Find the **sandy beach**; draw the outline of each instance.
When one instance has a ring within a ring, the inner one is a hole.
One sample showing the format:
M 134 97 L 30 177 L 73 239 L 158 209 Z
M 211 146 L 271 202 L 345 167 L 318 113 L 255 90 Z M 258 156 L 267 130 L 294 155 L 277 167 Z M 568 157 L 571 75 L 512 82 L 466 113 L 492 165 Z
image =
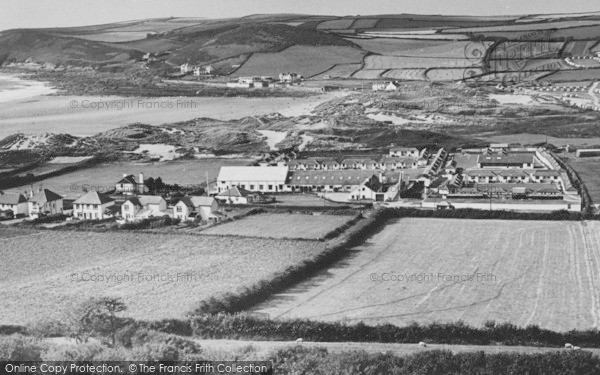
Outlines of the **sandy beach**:
M 16 75 L 0 74 L 0 103 L 3 103 L 22 100 L 37 96 L 53 94 L 57 91 L 46 83 L 21 79 Z
M 0 139 L 16 133 L 34 134 L 43 133 L 66 133 L 78 136 L 89 136 L 114 128 L 137 122 L 155 125 L 185 121 L 201 117 L 229 120 L 250 116 L 257 116 L 278 112 L 285 116 L 296 116 L 309 114 L 318 105 L 340 95 L 340 93 L 329 93 L 306 98 L 233 98 L 191 97 L 127 98 L 112 96 L 44 96 L 53 90 L 44 84 L 33 83 L 32 85 L 0 92 Z

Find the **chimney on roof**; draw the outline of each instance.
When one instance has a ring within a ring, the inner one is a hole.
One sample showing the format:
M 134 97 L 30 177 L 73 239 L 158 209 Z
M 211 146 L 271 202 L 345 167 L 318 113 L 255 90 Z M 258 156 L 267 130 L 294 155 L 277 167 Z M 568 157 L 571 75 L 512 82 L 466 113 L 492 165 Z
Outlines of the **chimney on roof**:
M 128 174 L 127 173 L 123 173 L 122 176 L 124 178 L 128 176 Z
M 143 194 L 144 192 L 144 175 L 143 173 L 139 173 L 139 189 L 139 193 Z

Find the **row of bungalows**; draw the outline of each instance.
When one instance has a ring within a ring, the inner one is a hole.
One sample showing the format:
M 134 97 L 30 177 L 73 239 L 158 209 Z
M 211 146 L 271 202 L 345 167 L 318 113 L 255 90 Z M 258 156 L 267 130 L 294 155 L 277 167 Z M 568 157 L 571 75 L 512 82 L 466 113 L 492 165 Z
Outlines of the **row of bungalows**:
M 300 170 L 339 170 L 350 169 L 371 170 L 380 169 L 389 170 L 419 168 L 427 166 L 427 159 L 419 159 L 412 157 L 401 157 L 385 155 L 378 160 L 368 158 L 348 158 L 339 162 L 331 158 L 318 158 L 296 159 L 287 162 L 287 165 L 291 171 Z
M 295 171 L 291 172 L 287 182 L 287 187 L 290 192 L 354 192 L 362 189 L 364 184 L 376 177 L 381 186 L 377 189 L 373 189 L 374 185 L 370 188 L 374 193 L 380 193 L 389 187 L 399 185 L 402 179 L 402 171 L 364 170 L 340 170 L 336 171 Z M 363 194 L 357 193 L 355 199 L 372 199 L 370 198 L 362 198 Z
M 64 209 L 62 196 L 48 189 L 42 189 L 40 188 L 37 193 L 29 192 L 29 199 L 25 194 L 17 193 L 12 193 L 0 194 L 0 211 L 10 213 L 8 216 L 17 217 L 27 217 L 34 219 L 43 216 L 62 214 Z
M 422 158 L 427 156 L 427 150 L 424 148 L 420 150 L 414 147 L 392 147 L 389 151 L 389 156 L 394 157 L 405 157 L 418 158 Z
M 434 156 L 430 164 L 426 168 L 423 175 L 429 176 L 433 176 L 438 174 L 442 172 L 446 165 L 446 161 L 448 157 L 448 153 L 444 148 L 440 148 Z
M 532 169 L 535 167 L 535 157 L 534 153 L 512 153 L 508 154 L 497 154 L 487 155 L 489 154 L 479 155 L 477 162 L 477 168 L 483 169 L 486 168 L 509 168 Z
M 538 183 L 492 183 L 488 184 L 478 184 L 473 186 L 461 188 L 445 194 L 446 198 L 458 197 L 481 198 L 527 199 L 562 199 L 564 194 L 561 189 L 554 184 L 550 183 L 536 184 Z
M 514 169 L 500 169 L 496 170 L 486 169 L 474 169 L 472 170 L 468 170 L 464 173 L 466 182 L 475 183 L 495 183 L 493 182 L 503 183 L 559 183 L 561 179 L 561 172 L 556 170 L 536 170 Z

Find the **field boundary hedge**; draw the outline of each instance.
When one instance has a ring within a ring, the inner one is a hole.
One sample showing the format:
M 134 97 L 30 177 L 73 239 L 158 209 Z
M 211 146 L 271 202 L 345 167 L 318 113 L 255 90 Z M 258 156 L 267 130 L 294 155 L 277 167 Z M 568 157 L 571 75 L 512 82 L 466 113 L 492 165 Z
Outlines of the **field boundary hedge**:
M 212 314 L 221 312 L 234 313 L 243 311 L 269 299 L 274 294 L 282 291 L 318 273 L 346 256 L 349 249 L 362 243 L 373 234 L 382 229 L 384 224 L 389 218 L 388 211 L 380 209 L 372 212 L 366 220 L 360 221 L 354 226 L 353 230 L 349 231 L 319 254 L 297 265 L 292 266 L 282 272 L 276 274 L 270 279 L 264 279 L 249 287 L 237 294 L 229 293 L 200 302 L 198 307 L 191 315 L 208 313 Z
M 304 319 L 274 320 L 254 316 L 248 313 L 228 314 L 221 313 L 197 315 L 190 318 L 191 330 L 196 337 L 215 339 L 240 339 L 282 341 L 293 341 L 300 337 L 307 341 L 324 342 L 368 342 L 391 343 L 417 343 L 422 341 L 428 343 L 462 345 L 487 345 L 563 347 L 566 342 L 583 347 L 600 347 L 600 332 L 595 330 L 560 332 L 542 329 L 537 326 L 518 327 L 509 323 L 497 324 L 491 321 L 480 328 L 471 327 L 460 321 L 451 323 L 422 325 L 415 323 L 402 327 L 390 324 L 371 326 L 361 322 L 351 325 L 339 322 L 321 322 Z

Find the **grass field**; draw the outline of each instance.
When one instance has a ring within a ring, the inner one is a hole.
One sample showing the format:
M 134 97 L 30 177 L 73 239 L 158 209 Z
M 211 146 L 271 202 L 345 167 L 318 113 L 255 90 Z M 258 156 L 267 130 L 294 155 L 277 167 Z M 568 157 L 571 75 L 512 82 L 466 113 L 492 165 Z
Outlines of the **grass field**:
M 354 64 L 339 64 L 334 66 L 330 69 L 318 75 L 310 78 L 315 79 L 323 79 L 324 76 L 328 76 L 333 79 L 336 78 L 348 78 L 355 72 L 360 69 L 362 65 L 358 63 Z
M 240 235 L 253 237 L 301 239 L 317 239 L 322 238 L 328 233 L 342 226 L 352 219 L 352 216 L 338 215 L 319 215 L 297 214 L 275 214 L 270 213 L 266 214 L 254 215 L 242 219 L 210 228 L 201 232 L 206 234 L 229 235 Z
M 141 31 L 130 31 L 126 32 L 105 32 L 97 34 L 86 35 L 71 35 L 77 38 L 95 41 L 116 43 L 133 41 L 145 39 L 148 33 Z
M 566 159 L 567 164 L 571 166 L 578 174 L 587 188 L 592 200 L 594 204 L 600 204 L 600 157 L 587 157 L 579 158 L 572 156 Z
M 364 39 L 356 38 L 354 39 L 347 39 L 363 48 L 363 49 L 367 51 L 384 55 L 405 55 L 411 52 L 438 46 L 442 46 L 448 43 L 447 41 L 416 40 L 376 38 L 370 39 Z
M 600 223 L 594 222 L 489 221 L 485 220 L 404 219 L 387 226 L 364 245 L 353 249 L 354 254 L 338 265 L 257 307 L 257 312 L 267 314 L 272 318 L 304 318 L 327 321 L 339 321 L 405 325 L 415 321 L 421 323 L 463 321 L 472 326 L 482 326 L 486 321 L 509 322 L 522 326 L 533 324 L 557 331 L 598 328 L 600 323 Z
M 583 20 L 570 20 L 568 21 L 547 22 L 539 23 L 532 23 L 512 25 L 506 25 L 485 27 L 469 28 L 451 29 L 450 32 L 479 33 L 484 33 L 488 31 L 502 32 L 521 31 L 543 30 L 550 29 L 558 29 L 578 27 L 600 25 L 600 20 L 593 20 L 589 21 Z
M 600 69 L 585 69 L 583 70 L 571 70 L 559 71 L 552 74 L 543 79 L 550 82 L 560 82 L 581 81 L 600 80 Z
M 365 58 L 365 70 L 405 69 L 424 68 L 435 68 L 439 67 L 444 68 L 461 68 L 473 66 L 474 64 L 463 56 L 462 58 L 448 58 L 426 57 L 410 57 L 388 56 L 384 56 L 370 55 Z
M 323 250 L 325 244 L 318 242 L 298 242 L 282 240 L 221 238 L 183 235 L 152 235 L 145 233 L 126 233 L 118 232 L 104 233 L 51 231 L 15 233 L 8 229 L 0 229 L 0 247 L 2 251 L 2 271 L 0 275 L 0 324 L 19 324 L 58 317 L 62 310 L 91 296 L 109 296 L 122 297 L 129 308 L 126 315 L 139 319 L 152 320 L 166 318 L 181 318 L 195 308 L 195 303 L 212 296 L 239 290 L 316 254 Z
M 425 75 L 426 69 L 394 69 L 385 72 L 381 77 L 388 78 L 404 80 L 426 80 Z
M 277 53 L 254 53 L 243 66 L 235 72 L 235 76 L 246 76 L 259 75 L 276 76 L 280 73 L 285 72 L 295 72 L 307 77 L 323 72 L 338 64 L 361 63 L 364 52 L 356 48 L 340 46 L 294 46 Z

